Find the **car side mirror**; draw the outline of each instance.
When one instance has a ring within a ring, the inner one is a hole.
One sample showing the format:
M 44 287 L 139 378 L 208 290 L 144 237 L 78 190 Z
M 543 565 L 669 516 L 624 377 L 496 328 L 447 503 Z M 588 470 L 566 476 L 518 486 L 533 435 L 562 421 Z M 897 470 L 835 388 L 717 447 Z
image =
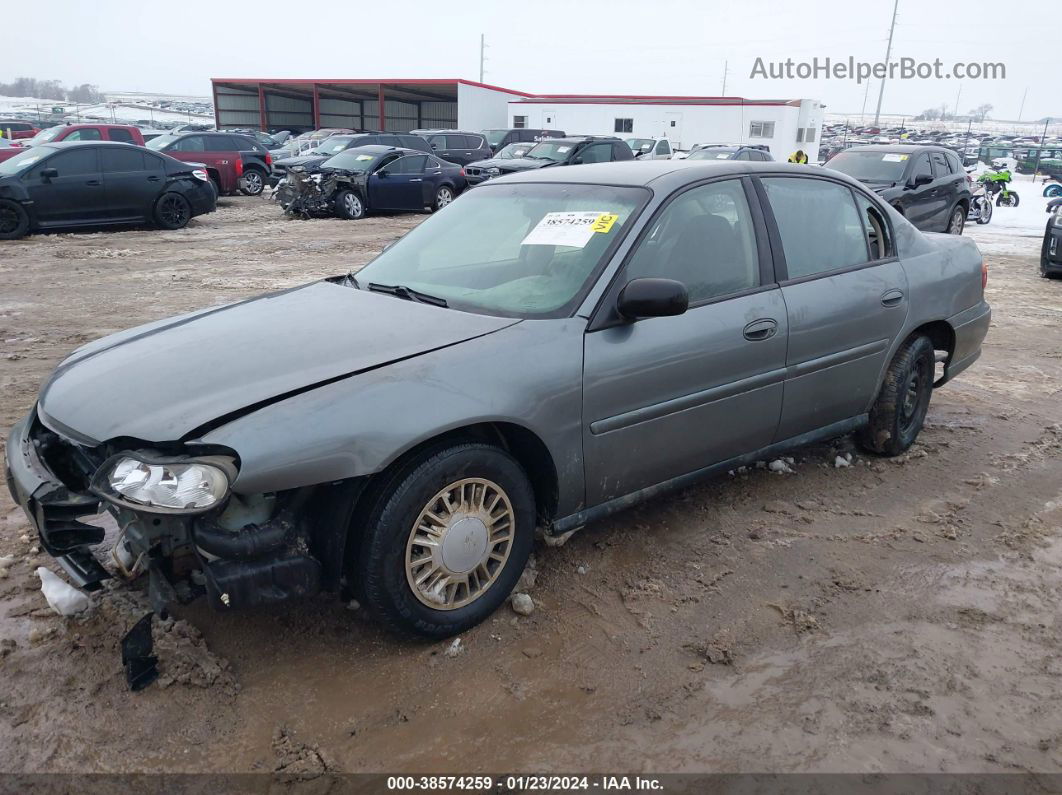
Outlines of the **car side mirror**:
M 689 303 L 688 292 L 684 284 L 676 280 L 661 278 L 637 278 L 628 282 L 619 294 L 617 308 L 620 314 L 629 321 L 643 318 L 681 315 L 687 311 Z
M 576 156 L 578 157 L 573 158 L 571 162 L 572 165 L 576 165 L 583 164 L 583 158 L 580 156 Z
M 45 168 L 40 173 L 41 177 L 46 181 L 56 178 L 60 175 L 56 168 Z
M 912 179 L 911 184 L 912 187 L 918 187 L 932 182 L 933 178 L 931 175 L 922 173 L 917 175 Z
M 386 178 L 389 174 L 385 167 L 375 172 L 375 175 L 382 178 Z

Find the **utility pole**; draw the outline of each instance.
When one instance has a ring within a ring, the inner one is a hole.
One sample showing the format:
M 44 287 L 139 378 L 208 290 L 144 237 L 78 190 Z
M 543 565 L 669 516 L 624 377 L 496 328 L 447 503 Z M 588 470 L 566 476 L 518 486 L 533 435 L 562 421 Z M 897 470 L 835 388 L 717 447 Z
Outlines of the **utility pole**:
M 1042 153 L 1048 125 L 1051 120 L 1050 116 L 1045 119 L 1044 128 L 1042 134 L 1040 144 L 1038 148 L 1037 155 L 1033 172 L 1033 178 L 1034 184 L 1038 169 Z
M 723 77 L 722 86 L 721 96 L 726 96 L 726 86 L 728 74 L 728 60 L 724 60 L 724 73 Z
M 480 55 L 479 78 L 479 82 L 483 83 L 485 74 L 485 63 L 486 59 L 485 52 L 486 47 L 485 40 L 485 34 L 481 33 L 480 42 Z
M 962 85 L 960 82 L 954 108 L 953 117 L 957 117 L 958 115 L 959 100 L 961 96 L 962 89 Z
M 1018 119 L 1019 124 L 1022 118 L 1024 106 L 1028 89 L 1028 87 L 1026 87 L 1023 94 L 1019 110 Z
M 891 54 L 891 50 L 898 6 L 898 0 L 894 0 L 894 7 L 890 29 L 885 60 L 885 65 L 887 70 Z M 873 126 L 878 127 L 885 82 L 885 77 L 883 77 L 881 82 Z

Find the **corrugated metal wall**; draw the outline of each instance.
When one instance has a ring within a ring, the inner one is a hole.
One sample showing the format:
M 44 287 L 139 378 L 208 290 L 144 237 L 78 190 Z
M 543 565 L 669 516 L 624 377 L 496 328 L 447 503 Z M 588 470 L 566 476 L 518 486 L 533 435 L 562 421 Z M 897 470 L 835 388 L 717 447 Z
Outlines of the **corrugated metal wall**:
M 249 127 L 257 129 L 260 124 L 258 97 L 257 91 L 247 91 L 219 86 L 216 89 L 218 119 L 222 127 Z
M 428 129 L 436 128 L 441 129 L 453 129 L 457 127 L 458 107 L 457 102 L 434 101 L 432 102 L 423 102 L 421 109 L 421 127 Z
M 359 101 L 326 97 L 319 97 L 321 127 L 328 128 L 336 128 L 359 129 L 363 127 L 360 109 Z
M 267 115 L 266 119 L 268 127 L 299 127 L 312 128 L 314 124 L 312 98 L 298 98 L 271 94 L 267 90 L 265 94 Z

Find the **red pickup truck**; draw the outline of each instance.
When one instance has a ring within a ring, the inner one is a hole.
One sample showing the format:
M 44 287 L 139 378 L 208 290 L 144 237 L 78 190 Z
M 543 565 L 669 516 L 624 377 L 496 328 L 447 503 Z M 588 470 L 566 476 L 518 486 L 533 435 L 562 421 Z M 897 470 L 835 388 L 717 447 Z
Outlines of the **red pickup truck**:
M 24 144 L 31 146 L 43 143 L 57 143 L 61 141 L 113 141 L 143 146 L 145 142 L 141 131 L 136 126 L 111 124 L 78 123 L 53 126 L 40 131 L 29 141 Z
M 0 131 L 3 137 L 13 140 L 31 138 L 39 132 L 39 128 L 32 123 L 24 120 L 0 120 Z
M 147 143 L 148 148 L 161 152 L 182 161 L 203 164 L 215 184 L 219 195 L 227 195 L 239 192 L 252 196 L 260 195 L 267 183 L 272 163 L 272 156 L 260 143 L 245 135 L 212 131 L 173 133 L 155 138 Z

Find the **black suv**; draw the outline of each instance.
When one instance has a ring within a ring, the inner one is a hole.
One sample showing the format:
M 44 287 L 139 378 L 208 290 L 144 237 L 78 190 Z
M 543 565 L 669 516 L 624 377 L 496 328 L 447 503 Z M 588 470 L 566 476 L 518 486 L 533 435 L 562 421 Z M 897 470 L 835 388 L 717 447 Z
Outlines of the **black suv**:
M 774 161 L 768 147 L 761 145 L 715 144 L 702 144 L 694 147 L 685 159 L 692 160 L 732 160 L 757 162 Z
M 484 136 L 480 133 L 457 130 L 446 130 L 428 129 L 410 131 L 426 139 L 432 150 L 437 156 L 452 163 L 463 165 L 491 157 L 492 151 Z
M 548 129 L 514 128 L 507 129 L 487 129 L 482 132 L 493 153 L 496 153 L 510 143 L 520 143 L 537 141 L 544 138 L 558 138 L 565 137 L 565 131 Z
M 418 135 L 371 132 L 356 134 L 337 134 L 325 139 L 315 148 L 304 154 L 274 160 L 270 181 L 271 185 L 276 186 L 286 175 L 288 170 L 296 166 L 302 166 L 310 170 L 342 151 L 353 148 L 374 145 L 411 149 L 431 153 L 432 149 L 426 140 Z
M 834 156 L 825 164 L 826 168 L 837 170 L 859 180 L 876 192 L 920 230 L 961 234 L 972 198 L 967 175 L 954 152 L 941 146 L 893 145 L 865 145 L 851 148 Z
M 557 165 L 575 165 L 626 160 L 634 160 L 634 154 L 630 147 L 621 139 L 610 136 L 571 136 L 538 142 L 524 157 L 504 161 L 496 160 L 487 177 Z

